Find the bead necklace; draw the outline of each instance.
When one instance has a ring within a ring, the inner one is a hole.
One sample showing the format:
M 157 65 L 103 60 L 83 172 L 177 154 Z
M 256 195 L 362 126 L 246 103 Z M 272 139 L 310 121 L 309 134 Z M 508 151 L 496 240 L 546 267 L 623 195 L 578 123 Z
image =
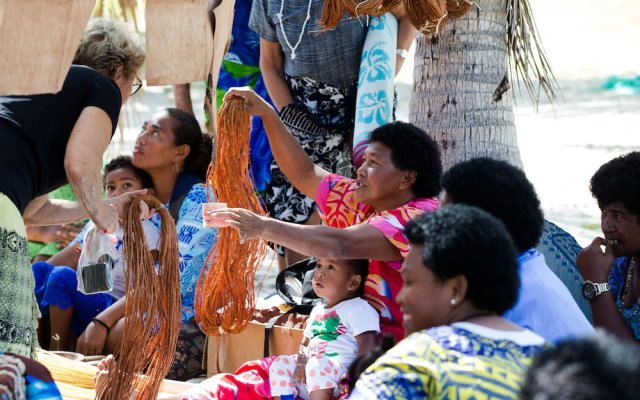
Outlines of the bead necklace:
M 311 18 L 311 10 L 312 4 L 314 0 L 309 0 L 308 8 L 306 17 L 304 22 L 302 28 L 301 32 L 295 46 L 292 46 L 287 36 L 284 28 L 283 19 L 283 13 L 285 0 L 281 0 L 281 4 L 280 11 L 276 15 L 279 21 L 282 34 L 286 44 L 291 51 L 291 58 L 293 61 L 296 57 L 296 51 L 302 40 L 304 35 L 306 26 L 308 22 Z
M 626 275 L 624 285 L 623 291 L 621 297 L 623 307 L 629 309 L 633 307 L 634 303 L 638 303 L 638 307 L 633 314 L 634 318 L 640 311 L 640 298 L 635 301 L 635 302 L 628 298 L 631 296 L 631 286 L 633 279 L 633 275 L 636 268 L 636 258 L 632 256 L 628 266 Z M 626 306 L 629 305 L 629 307 Z

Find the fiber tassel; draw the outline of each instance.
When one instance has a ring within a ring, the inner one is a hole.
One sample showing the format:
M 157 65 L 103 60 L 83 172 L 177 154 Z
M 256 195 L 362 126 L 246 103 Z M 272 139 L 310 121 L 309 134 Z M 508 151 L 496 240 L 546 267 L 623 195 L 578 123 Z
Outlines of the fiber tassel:
M 129 399 L 135 388 L 138 390 L 137 400 L 147 400 L 156 399 L 162 381 L 172 366 L 181 322 L 179 262 L 177 235 L 174 221 L 169 212 L 158 198 L 148 195 L 134 199 L 124 219 L 124 252 L 127 265 L 126 274 L 126 287 L 130 288 L 126 296 L 125 328 L 121 344 L 115 352 L 116 364 L 109 372 L 106 384 L 102 387 L 96 398 L 102 400 L 116 400 Z M 161 228 L 159 245 L 159 266 L 148 247 L 140 219 L 139 203 L 143 201 L 158 212 L 161 217 Z M 142 372 L 146 373 L 146 377 L 142 377 Z
M 407 15 L 414 26 L 421 32 L 425 34 L 437 34 L 444 29 L 447 21 L 447 0 L 404 0 L 405 8 Z
M 240 236 L 234 228 L 220 228 L 198 280 L 195 301 L 195 313 L 197 322 L 204 331 L 211 335 L 220 335 L 224 333 L 236 333 L 242 331 L 252 318 L 255 306 L 254 279 L 256 271 L 260 266 L 267 252 L 266 242 L 259 240 L 240 241 Z M 267 215 L 257 195 L 248 174 L 249 160 L 249 143 L 251 127 L 251 118 L 245 110 L 244 100 L 238 97 L 233 97 L 223 102 L 218 114 L 216 157 L 210 166 L 207 175 L 207 185 L 217 201 L 226 202 L 229 207 L 247 209 L 261 215 Z
M 342 17 L 345 11 L 344 0 L 324 0 L 323 5 L 322 13 L 322 17 L 320 22 L 325 28 L 330 29 L 334 28 L 338 24 Z

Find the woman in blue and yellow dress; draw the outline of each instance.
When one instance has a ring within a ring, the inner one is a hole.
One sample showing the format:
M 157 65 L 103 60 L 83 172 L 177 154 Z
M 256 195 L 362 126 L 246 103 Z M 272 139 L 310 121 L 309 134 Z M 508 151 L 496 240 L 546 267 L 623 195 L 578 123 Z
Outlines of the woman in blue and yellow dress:
M 402 271 L 404 286 L 397 297 L 404 314 L 403 324 L 406 332 L 411 334 L 370 366 L 358 380 L 350 399 L 431 399 L 450 398 L 461 399 L 482 398 L 517 399 L 526 371 L 535 355 L 545 346 L 545 340 L 540 336 L 500 317 L 517 301 L 519 282 L 516 250 L 510 237 L 501 223 L 482 210 L 465 205 L 452 205 L 418 217 L 406 226 L 405 233 L 412 244 L 412 249 L 405 261 Z

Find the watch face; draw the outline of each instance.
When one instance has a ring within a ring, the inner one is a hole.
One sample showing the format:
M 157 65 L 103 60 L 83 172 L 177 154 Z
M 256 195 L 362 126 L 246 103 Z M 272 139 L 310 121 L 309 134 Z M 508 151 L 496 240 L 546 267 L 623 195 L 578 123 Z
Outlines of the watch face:
M 585 299 L 589 300 L 593 300 L 596 296 L 596 289 L 594 284 L 590 282 L 585 282 L 582 287 L 582 294 Z

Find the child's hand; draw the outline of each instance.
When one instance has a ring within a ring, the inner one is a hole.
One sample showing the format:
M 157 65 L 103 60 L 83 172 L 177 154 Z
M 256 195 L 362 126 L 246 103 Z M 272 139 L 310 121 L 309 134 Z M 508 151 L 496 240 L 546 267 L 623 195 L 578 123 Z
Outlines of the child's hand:
M 303 352 L 299 352 L 297 356 L 297 364 L 293 374 L 294 380 L 299 382 L 304 385 L 306 385 L 306 365 L 308 360 L 307 356 Z

